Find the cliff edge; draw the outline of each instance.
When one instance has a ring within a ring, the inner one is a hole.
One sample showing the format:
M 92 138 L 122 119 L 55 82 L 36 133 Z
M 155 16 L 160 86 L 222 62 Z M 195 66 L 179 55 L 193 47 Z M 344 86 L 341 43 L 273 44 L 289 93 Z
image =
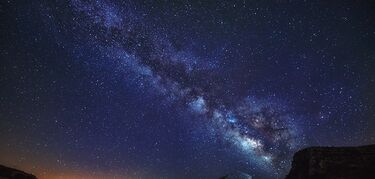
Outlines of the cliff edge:
M 2 165 L 0 165 L 0 179 L 37 179 L 34 175 L 30 174 L 27 173 L 20 170 L 19 170 L 12 168 L 7 167 Z
M 368 145 L 370 146 L 350 147 L 313 147 L 304 149 L 299 151 L 295 154 L 293 158 L 292 167 L 289 173 L 285 179 L 375 179 L 375 145 Z

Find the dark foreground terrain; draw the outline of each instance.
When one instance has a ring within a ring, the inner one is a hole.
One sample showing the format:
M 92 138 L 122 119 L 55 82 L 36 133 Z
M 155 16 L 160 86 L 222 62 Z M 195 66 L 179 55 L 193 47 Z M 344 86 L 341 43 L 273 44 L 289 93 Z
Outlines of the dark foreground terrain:
M 35 176 L 24 172 L 16 169 L 7 167 L 0 165 L 0 179 L 38 179 Z
M 313 147 L 304 149 L 295 153 L 293 158 L 292 167 L 289 173 L 286 177 L 286 179 L 375 179 L 375 145 L 368 145 L 370 146 L 352 147 Z

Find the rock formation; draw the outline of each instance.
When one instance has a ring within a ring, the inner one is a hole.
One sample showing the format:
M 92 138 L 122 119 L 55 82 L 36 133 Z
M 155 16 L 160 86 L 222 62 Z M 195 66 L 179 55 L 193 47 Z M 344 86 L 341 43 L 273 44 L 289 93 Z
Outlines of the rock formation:
M 292 167 L 289 173 L 286 177 L 286 179 L 375 179 L 375 145 L 369 145 L 371 146 L 353 147 L 314 147 L 301 150 L 296 153 L 293 158 Z
M 33 175 L 29 174 L 19 170 L 7 167 L 0 165 L 0 179 L 38 179 Z

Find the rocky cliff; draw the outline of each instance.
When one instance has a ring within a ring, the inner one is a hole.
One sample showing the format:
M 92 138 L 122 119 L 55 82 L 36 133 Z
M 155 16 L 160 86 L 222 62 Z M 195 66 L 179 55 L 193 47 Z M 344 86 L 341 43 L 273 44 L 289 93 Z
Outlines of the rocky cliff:
M 7 167 L 0 165 L 0 179 L 38 179 L 33 175 L 29 174 L 19 170 Z
M 375 145 L 369 145 L 371 146 L 353 147 L 314 147 L 301 150 L 296 153 L 293 158 L 292 167 L 286 179 L 375 179 Z

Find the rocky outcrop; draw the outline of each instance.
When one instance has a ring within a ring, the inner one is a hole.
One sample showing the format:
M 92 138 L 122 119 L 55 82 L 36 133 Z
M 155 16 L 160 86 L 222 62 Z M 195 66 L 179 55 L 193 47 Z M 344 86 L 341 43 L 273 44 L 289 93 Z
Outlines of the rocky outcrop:
M 371 146 L 353 147 L 314 147 L 301 150 L 296 153 L 293 158 L 292 167 L 286 179 L 375 179 L 375 145 L 369 145 Z
M 0 165 L 0 179 L 38 179 L 33 175 L 29 174 L 19 170 L 7 167 Z

